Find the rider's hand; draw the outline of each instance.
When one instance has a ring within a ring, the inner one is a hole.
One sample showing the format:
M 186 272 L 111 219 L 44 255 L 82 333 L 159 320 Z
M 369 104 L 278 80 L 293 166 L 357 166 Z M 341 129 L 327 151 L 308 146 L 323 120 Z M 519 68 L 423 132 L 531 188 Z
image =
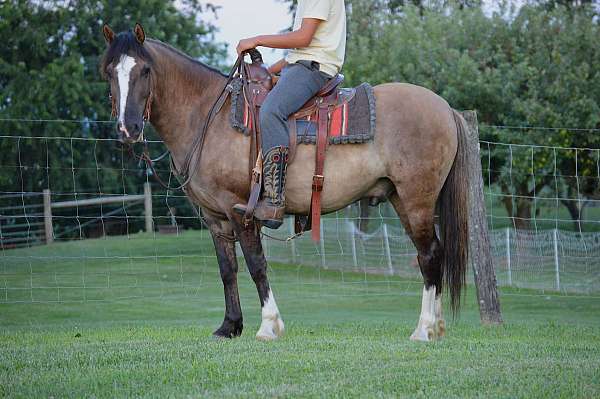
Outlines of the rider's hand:
M 256 48 L 258 45 L 256 37 L 250 37 L 252 38 L 248 38 L 240 40 L 236 48 L 237 53 L 239 56 L 243 52 L 250 49 Z

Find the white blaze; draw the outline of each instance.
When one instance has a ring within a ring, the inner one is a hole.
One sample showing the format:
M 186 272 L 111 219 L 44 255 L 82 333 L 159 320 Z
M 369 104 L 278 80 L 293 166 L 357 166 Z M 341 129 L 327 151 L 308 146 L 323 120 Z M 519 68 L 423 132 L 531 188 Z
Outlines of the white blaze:
M 123 55 L 120 60 L 116 67 L 120 97 L 119 104 L 119 121 L 121 124 L 124 122 L 125 110 L 129 88 L 130 75 L 131 71 L 136 64 L 135 59 L 132 57 L 127 55 Z

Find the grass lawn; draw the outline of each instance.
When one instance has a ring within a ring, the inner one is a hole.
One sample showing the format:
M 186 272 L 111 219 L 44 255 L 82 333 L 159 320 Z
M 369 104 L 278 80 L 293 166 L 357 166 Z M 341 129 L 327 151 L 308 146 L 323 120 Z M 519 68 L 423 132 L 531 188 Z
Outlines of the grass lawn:
M 460 319 L 448 325 L 447 338 L 427 345 L 408 341 L 419 315 L 421 284 L 393 277 L 337 272 L 290 265 L 271 264 L 270 280 L 286 325 L 286 335 L 277 342 L 259 342 L 253 339 L 261 320 L 257 294 L 242 264 L 239 277 L 245 329 L 241 339 L 217 340 L 210 336 L 223 318 L 223 292 L 215 261 L 205 237 L 193 232 L 176 238 L 141 235 L 56 244 L 52 246 L 2 252 L 0 268 L 0 397 L 453 397 L 600 397 L 600 297 L 547 295 L 534 291 L 502 289 L 501 296 L 505 324 L 500 327 L 482 327 L 479 323 L 473 286 L 469 286 Z

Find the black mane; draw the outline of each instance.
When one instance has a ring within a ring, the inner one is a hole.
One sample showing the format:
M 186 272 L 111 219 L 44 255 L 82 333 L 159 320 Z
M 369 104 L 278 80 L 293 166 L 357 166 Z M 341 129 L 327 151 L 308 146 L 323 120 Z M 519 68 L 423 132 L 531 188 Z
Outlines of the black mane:
M 153 43 L 158 45 L 171 52 L 185 59 L 194 65 L 199 66 L 212 72 L 218 74 L 223 77 L 227 77 L 228 75 L 224 73 L 220 70 L 204 63 L 192 57 L 180 50 L 170 45 L 155 39 L 146 39 Z
M 119 60 L 124 55 L 128 55 L 143 59 L 147 62 L 152 63 L 153 60 L 150 54 L 143 45 L 139 43 L 131 30 L 119 33 L 110 45 L 103 58 L 101 64 L 101 73 L 105 75 L 107 66 L 116 60 Z
M 104 55 L 101 62 L 100 67 L 102 75 L 105 76 L 107 66 L 116 60 L 120 59 L 122 55 L 129 55 L 140 58 L 149 63 L 152 64 L 154 60 L 147 48 L 138 42 L 133 32 L 130 30 L 128 31 L 119 33 L 115 38 Z M 151 42 L 157 44 L 190 62 L 193 65 L 202 67 L 223 77 L 228 77 L 223 72 L 200 61 L 167 44 L 160 41 L 147 38 L 145 42 Z

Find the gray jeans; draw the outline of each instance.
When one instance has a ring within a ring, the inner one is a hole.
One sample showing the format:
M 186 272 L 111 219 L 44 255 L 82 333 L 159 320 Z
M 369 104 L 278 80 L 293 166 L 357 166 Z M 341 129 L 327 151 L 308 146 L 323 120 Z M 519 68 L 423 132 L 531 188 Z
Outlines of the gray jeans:
M 278 82 L 266 98 L 260 110 L 261 144 L 263 155 L 270 149 L 277 146 L 289 147 L 289 130 L 287 120 L 289 116 L 297 111 L 326 84 L 330 76 L 318 70 L 318 64 L 303 60 L 287 66 L 282 70 L 281 76 Z

